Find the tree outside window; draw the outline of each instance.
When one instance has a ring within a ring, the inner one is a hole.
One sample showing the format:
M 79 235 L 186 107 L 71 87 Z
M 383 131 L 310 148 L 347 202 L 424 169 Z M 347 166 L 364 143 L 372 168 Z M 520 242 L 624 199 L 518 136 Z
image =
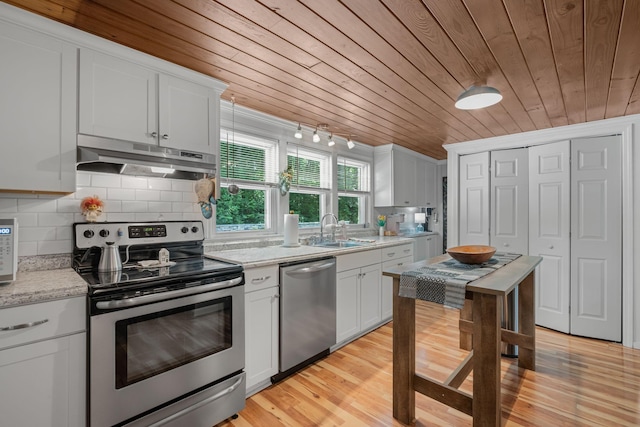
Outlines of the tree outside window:
M 276 147 L 277 141 L 265 141 L 255 138 L 236 134 L 234 141 L 230 142 L 228 136 L 220 142 L 220 176 L 221 180 L 220 191 L 216 206 L 216 232 L 260 230 L 266 230 L 270 229 L 268 194 L 272 187 L 269 184 L 275 181 Z M 231 195 L 227 190 L 227 186 L 233 182 L 240 186 L 239 194 Z

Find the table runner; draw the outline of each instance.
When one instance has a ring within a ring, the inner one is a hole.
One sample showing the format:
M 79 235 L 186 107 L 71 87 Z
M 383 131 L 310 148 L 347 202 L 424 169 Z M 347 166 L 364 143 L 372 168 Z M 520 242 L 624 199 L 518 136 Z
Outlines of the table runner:
M 495 253 L 493 257 L 484 263 L 480 264 L 464 264 L 452 258 L 447 260 L 421 267 L 415 270 L 403 272 L 400 278 L 399 296 L 434 302 L 458 309 L 463 307 L 467 283 L 480 278 L 500 268 L 521 256 L 520 254 L 510 253 Z

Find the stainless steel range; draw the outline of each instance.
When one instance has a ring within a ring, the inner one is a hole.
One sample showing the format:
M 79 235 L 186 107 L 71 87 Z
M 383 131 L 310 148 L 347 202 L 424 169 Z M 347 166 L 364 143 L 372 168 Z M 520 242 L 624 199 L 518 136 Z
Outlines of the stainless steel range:
M 89 397 L 88 422 L 91 427 L 116 426 L 195 426 L 210 427 L 243 409 L 245 400 L 244 363 L 244 280 L 242 266 L 209 259 L 203 256 L 203 225 L 201 221 L 172 221 L 139 223 L 78 223 L 74 225 L 74 267 L 88 283 L 89 324 L 88 389 Z

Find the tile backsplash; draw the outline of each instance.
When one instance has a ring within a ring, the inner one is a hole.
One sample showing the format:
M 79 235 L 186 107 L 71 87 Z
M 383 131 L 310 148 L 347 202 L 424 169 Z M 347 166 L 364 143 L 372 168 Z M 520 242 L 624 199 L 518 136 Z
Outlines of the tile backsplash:
M 99 217 L 99 221 L 203 220 L 194 190 L 194 182 L 164 178 L 149 178 L 86 172 L 76 172 L 76 192 L 65 196 L 4 193 L 0 192 L 0 218 L 9 218 L 16 217 L 18 221 L 19 256 L 27 256 L 69 253 L 73 250 L 73 241 L 72 223 L 86 221 L 80 210 L 80 202 L 84 197 L 97 195 L 104 201 L 103 214 Z

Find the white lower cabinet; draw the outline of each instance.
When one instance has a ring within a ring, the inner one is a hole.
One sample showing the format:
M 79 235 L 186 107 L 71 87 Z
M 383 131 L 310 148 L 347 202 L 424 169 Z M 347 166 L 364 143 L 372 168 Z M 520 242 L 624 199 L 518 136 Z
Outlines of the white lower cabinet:
M 278 266 L 245 270 L 245 363 L 247 396 L 251 395 L 269 385 L 271 376 L 278 374 L 279 346 L 279 292 Z
M 336 310 L 337 320 L 336 342 L 341 343 L 380 323 L 381 317 L 380 291 L 381 275 L 380 263 L 346 271 L 337 274 L 337 301 Z
M 392 247 L 382 249 L 381 253 L 382 269 L 396 266 L 408 263 L 414 262 L 415 240 L 414 243 L 404 244 Z M 387 321 L 391 319 L 393 314 L 393 279 L 382 275 L 381 282 L 381 317 L 383 321 Z
M 337 257 L 336 337 L 337 345 L 341 345 L 380 324 L 382 319 L 381 314 L 381 276 L 380 249 L 343 255 Z
M 80 427 L 85 425 L 86 394 L 85 389 L 86 367 L 85 298 L 74 298 L 65 300 L 0 309 L 0 398 L 1 424 L 9 426 L 70 427 Z M 21 326 L 11 330 L 1 329 Z
M 429 259 L 442 254 L 442 250 L 439 246 L 440 236 L 436 234 L 432 235 L 414 237 L 414 261 L 428 260 Z
M 382 319 L 383 321 L 392 319 L 393 315 L 393 278 L 386 276 L 382 276 L 381 289 L 381 295 Z M 414 262 L 413 257 L 410 256 L 386 261 L 382 263 L 382 270 Z

